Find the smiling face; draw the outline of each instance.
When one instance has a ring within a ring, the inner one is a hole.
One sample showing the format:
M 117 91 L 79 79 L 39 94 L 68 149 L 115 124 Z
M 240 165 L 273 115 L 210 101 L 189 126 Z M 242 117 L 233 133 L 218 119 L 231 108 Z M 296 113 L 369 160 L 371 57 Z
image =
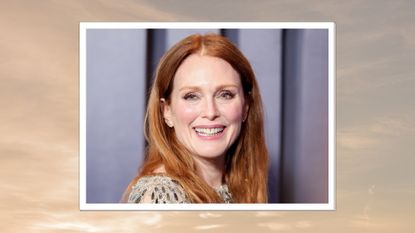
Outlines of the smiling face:
M 229 63 L 222 59 L 216 57 L 193 54 L 186 58 L 178 69 L 175 75 L 169 103 L 163 100 L 164 110 L 164 117 L 169 126 L 174 128 L 175 134 L 179 141 L 195 156 L 207 159 L 221 158 L 235 141 L 239 135 L 242 122 L 247 112 L 247 108 L 244 98 L 244 94 L 239 75 L 232 67 Z

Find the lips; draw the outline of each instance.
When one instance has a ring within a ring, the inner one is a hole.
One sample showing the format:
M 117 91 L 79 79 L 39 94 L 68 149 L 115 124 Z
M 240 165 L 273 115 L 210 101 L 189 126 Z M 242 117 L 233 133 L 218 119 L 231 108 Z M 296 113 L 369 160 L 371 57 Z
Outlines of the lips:
M 226 126 L 217 126 L 213 127 L 194 127 L 195 132 L 200 136 L 209 137 L 215 136 L 220 134 L 224 131 L 225 127 Z

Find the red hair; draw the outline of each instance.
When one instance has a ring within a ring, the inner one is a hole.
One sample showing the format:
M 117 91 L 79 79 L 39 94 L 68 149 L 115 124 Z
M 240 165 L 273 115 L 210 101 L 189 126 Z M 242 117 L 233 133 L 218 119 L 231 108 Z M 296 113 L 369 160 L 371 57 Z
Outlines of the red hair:
M 255 76 L 251 66 L 240 50 L 226 38 L 215 34 L 200 35 L 196 34 L 183 39 L 171 48 L 160 60 L 150 95 L 145 120 L 145 134 L 148 144 L 145 161 L 139 173 L 131 182 L 125 192 L 124 200 L 140 177 L 152 174 L 157 168 L 164 167 L 167 175 L 180 182 L 192 203 L 213 203 L 222 201 L 213 189 L 198 175 L 194 159 L 191 154 L 177 139 L 173 130 L 165 124 L 160 98 L 165 98 L 168 102 L 173 88 L 173 82 L 176 71 L 182 63 L 189 55 L 197 53 L 220 58 L 228 62 L 239 74 L 247 103 L 249 108 L 246 120 L 242 124 L 240 135 L 228 151 L 225 157 L 225 168 L 224 177 L 231 193 L 233 203 L 267 203 L 267 189 L 268 155 L 264 135 L 262 102 Z

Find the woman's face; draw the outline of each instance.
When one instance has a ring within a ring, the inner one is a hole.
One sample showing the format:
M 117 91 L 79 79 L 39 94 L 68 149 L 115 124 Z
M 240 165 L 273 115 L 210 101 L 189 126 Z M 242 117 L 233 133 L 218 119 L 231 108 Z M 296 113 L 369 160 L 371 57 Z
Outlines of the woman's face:
M 239 135 L 242 122 L 247 112 L 247 107 L 244 98 L 244 94 L 239 75 L 228 62 L 220 58 L 208 56 L 202 56 L 198 54 L 192 54 L 182 62 L 175 75 L 169 105 L 163 99 L 164 106 L 164 116 L 167 122 L 174 128 L 176 136 L 181 143 L 196 156 L 207 159 L 217 158 L 224 155 L 225 153 L 235 141 Z

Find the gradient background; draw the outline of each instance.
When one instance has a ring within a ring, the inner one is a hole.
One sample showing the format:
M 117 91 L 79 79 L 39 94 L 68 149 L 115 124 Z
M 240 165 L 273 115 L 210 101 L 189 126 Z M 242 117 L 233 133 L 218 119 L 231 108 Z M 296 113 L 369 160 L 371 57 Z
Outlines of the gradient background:
M 327 1 L 312 2 L 295 0 L 282 2 L 270 1 L 191 1 L 165 0 L 131 1 L 97 1 L 18 0 L 4 1 L 0 10 L 1 35 L 0 40 L 0 131 L 2 135 L 0 139 L 0 229 L 4 232 L 159 232 L 163 231 L 178 232 L 190 231 L 215 232 L 412 232 L 415 227 L 415 180 L 413 145 L 415 130 L 414 86 L 415 82 L 415 3 L 411 1 Z M 79 211 L 78 195 L 79 191 L 78 172 L 79 152 L 78 135 L 79 113 L 78 30 L 81 21 L 336 21 L 337 43 L 337 211 L 243 212 L 185 212 Z

